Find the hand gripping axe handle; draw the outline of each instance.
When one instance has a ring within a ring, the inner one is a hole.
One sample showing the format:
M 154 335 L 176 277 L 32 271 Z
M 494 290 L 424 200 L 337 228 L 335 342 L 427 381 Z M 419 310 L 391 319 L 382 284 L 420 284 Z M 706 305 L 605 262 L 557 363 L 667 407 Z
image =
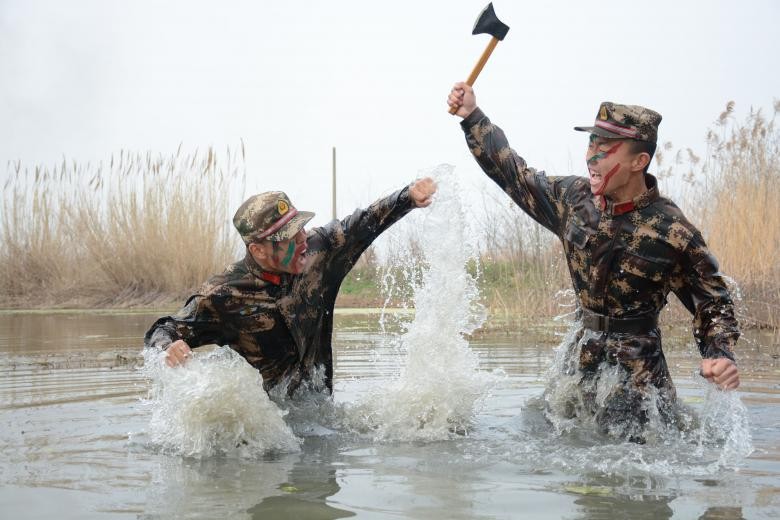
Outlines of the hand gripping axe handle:
M 503 40 L 510 28 L 497 18 L 491 1 L 480 13 L 475 23 L 472 34 L 490 34 L 492 37 L 486 48 L 466 81 L 469 86 L 473 85 L 496 46 L 499 40 Z M 458 107 L 450 107 L 449 114 L 456 114 Z

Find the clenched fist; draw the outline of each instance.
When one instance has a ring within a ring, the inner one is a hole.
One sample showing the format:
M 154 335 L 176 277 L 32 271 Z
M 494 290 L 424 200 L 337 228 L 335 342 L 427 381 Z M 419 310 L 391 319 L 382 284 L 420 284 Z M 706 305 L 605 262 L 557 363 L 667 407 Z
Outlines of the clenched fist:
M 735 389 L 740 385 L 738 370 L 736 364 L 728 358 L 719 358 L 715 359 L 704 359 L 701 363 L 701 375 L 724 390 Z

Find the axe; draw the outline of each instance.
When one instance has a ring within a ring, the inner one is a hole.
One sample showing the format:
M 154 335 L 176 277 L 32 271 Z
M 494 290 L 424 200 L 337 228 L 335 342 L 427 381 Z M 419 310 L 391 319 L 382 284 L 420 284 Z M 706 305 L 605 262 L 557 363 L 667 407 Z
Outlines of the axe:
M 472 34 L 490 34 L 492 37 L 486 48 L 466 81 L 469 86 L 473 85 L 496 46 L 499 40 L 503 40 L 510 28 L 500 21 L 495 14 L 491 1 L 480 13 L 475 23 Z M 449 114 L 456 114 L 458 107 L 450 107 Z

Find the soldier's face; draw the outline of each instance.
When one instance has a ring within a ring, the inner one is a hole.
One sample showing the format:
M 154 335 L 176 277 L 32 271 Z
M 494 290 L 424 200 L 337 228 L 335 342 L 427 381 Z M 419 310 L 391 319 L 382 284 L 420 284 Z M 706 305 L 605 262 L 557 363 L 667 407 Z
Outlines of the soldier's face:
M 611 197 L 617 194 L 628 182 L 630 170 L 625 166 L 628 162 L 629 147 L 625 141 L 620 139 L 609 139 L 591 134 L 586 155 L 586 160 L 589 173 L 591 192 L 595 195 L 603 195 Z
M 298 274 L 302 273 L 306 265 L 307 240 L 305 229 L 302 228 L 292 239 L 275 242 L 268 242 L 264 245 L 265 251 L 264 267 L 269 268 L 274 271 L 294 274 Z

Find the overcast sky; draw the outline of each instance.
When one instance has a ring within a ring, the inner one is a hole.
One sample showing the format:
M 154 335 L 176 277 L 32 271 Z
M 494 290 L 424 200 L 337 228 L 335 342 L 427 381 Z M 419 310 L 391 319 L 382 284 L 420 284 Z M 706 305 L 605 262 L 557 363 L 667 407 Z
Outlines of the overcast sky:
M 183 149 L 235 146 L 243 139 L 247 153 L 248 193 L 282 188 L 299 208 L 317 211 L 316 225 L 330 218 L 331 146 L 338 150 L 340 216 L 412 180 L 419 172 L 443 162 L 453 164 L 466 185 L 481 189 L 482 175 L 468 153 L 456 118 L 447 114 L 445 100 L 452 83 L 467 76 L 490 37 L 469 34 L 485 0 L 404 1 L 170 1 L 74 0 L 66 1 L 0 0 L 0 175 L 7 176 L 6 161 L 50 165 L 65 157 L 83 162 L 105 159 L 120 149 L 170 154 L 183 142 Z M 751 106 L 769 109 L 780 93 L 780 2 L 768 0 L 720 1 L 495 1 L 496 14 L 512 29 L 500 44 L 475 85 L 479 105 L 506 131 L 514 148 L 532 165 L 553 174 L 583 173 L 586 136 L 571 130 L 574 125 L 592 123 L 601 100 L 646 105 L 663 114 L 660 139 L 703 151 L 704 132 L 730 99 L 735 101 L 740 119 Z

